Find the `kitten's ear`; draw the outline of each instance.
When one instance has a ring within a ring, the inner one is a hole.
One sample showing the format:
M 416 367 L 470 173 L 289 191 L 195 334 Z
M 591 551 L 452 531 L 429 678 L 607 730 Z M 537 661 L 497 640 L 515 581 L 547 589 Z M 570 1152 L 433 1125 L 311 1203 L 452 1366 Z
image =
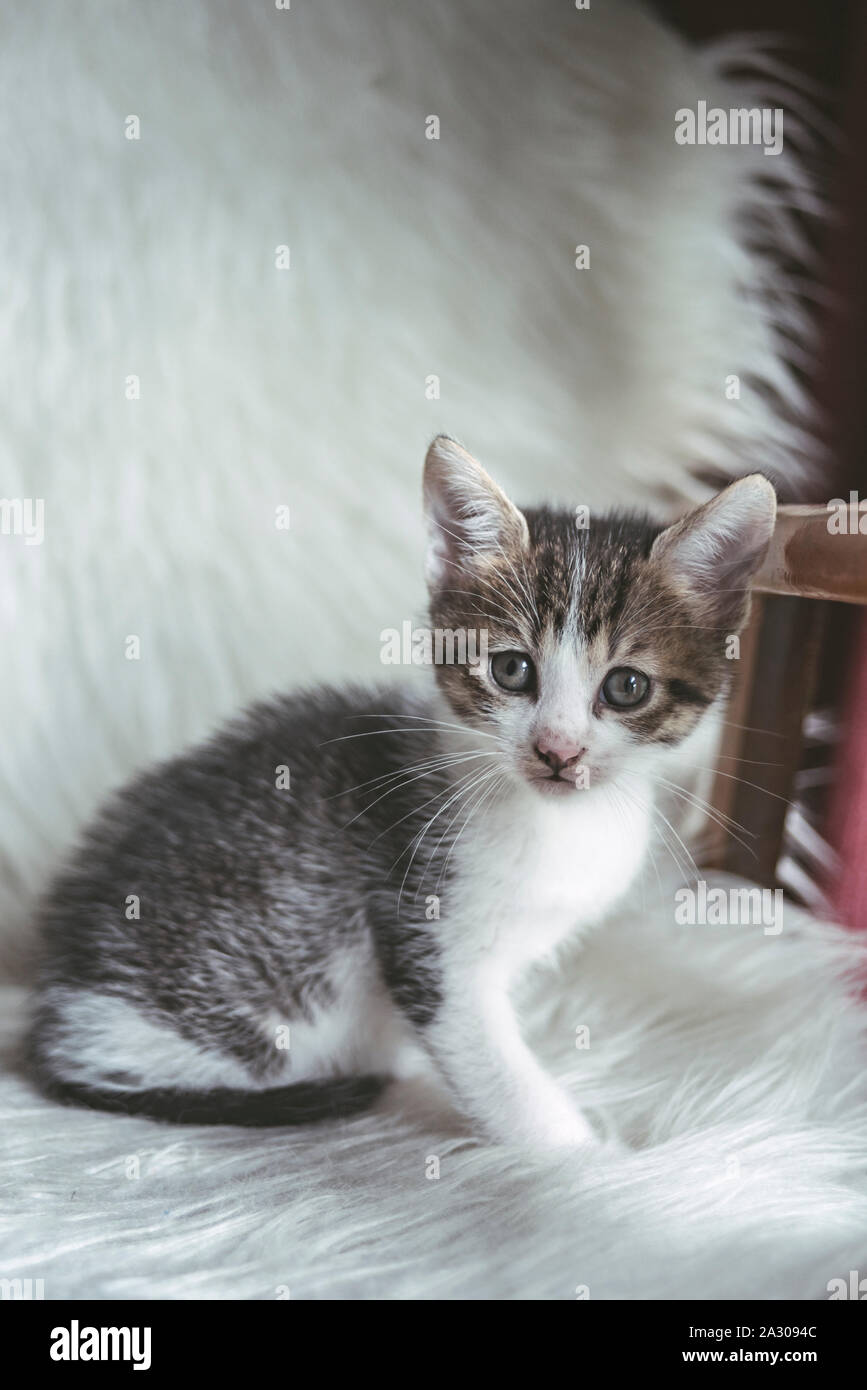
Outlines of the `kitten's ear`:
M 651 561 L 664 568 L 668 582 L 698 604 L 708 621 L 738 629 L 747 619 L 750 582 L 763 561 L 773 532 L 776 512 L 776 498 L 773 486 L 760 474 L 752 474 L 735 482 L 711 500 L 685 516 L 658 536 L 651 551 Z
M 432 588 L 453 584 L 457 567 L 472 565 L 473 561 L 503 551 L 523 550 L 528 545 L 528 530 L 525 518 L 470 454 L 448 436 L 440 435 L 435 438 L 427 453 L 424 471 L 424 505 L 428 536 L 426 578 Z

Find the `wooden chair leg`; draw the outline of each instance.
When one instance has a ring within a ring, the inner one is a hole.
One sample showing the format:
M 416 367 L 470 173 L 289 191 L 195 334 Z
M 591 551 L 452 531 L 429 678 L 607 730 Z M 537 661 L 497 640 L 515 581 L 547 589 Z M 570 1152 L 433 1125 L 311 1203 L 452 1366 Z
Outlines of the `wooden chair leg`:
M 732 835 L 715 826 L 708 865 L 735 873 L 769 887 L 776 887 L 776 867 L 780 856 L 786 815 L 801 754 L 803 721 L 814 687 L 817 657 L 826 606 L 823 602 L 788 597 L 755 596 L 750 624 L 741 641 L 741 648 L 711 800 L 716 811 L 731 820 Z

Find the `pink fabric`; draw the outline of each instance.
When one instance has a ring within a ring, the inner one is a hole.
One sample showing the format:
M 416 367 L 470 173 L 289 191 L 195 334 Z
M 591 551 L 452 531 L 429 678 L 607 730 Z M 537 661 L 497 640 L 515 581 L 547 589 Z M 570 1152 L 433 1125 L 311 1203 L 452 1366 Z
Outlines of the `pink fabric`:
M 840 749 L 834 798 L 830 823 L 831 840 L 842 860 L 836 883 L 831 885 L 831 896 L 839 919 L 852 928 L 867 930 L 867 612 L 860 623 L 850 681 L 843 738 Z

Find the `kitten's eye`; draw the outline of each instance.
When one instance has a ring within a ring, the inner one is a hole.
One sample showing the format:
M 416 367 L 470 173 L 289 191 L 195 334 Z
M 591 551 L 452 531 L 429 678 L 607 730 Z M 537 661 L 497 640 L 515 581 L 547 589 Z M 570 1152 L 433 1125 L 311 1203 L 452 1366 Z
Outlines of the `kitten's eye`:
M 630 708 L 639 705 L 646 697 L 650 684 L 648 677 L 642 673 L 632 668 L 622 667 L 609 672 L 600 690 L 604 699 L 611 706 L 622 708 Z
M 501 688 L 513 692 L 524 692 L 533 688 L 535 683 L 535 668 L 531 659 L 527 654 L 517 651 L 498 652 L 491 658 L 490 669 L 494 680 Z

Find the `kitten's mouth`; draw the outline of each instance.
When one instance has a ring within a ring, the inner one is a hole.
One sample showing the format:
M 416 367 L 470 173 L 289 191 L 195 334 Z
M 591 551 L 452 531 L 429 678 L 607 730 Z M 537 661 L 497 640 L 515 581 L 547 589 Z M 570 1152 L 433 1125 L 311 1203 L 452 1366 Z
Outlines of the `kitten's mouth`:
M 535 776 L 528 780 L 544 795 L 563 795 L 580 789 L 575 779 L 564 778 L 558 774 L 554 774 L 547 776 Z

